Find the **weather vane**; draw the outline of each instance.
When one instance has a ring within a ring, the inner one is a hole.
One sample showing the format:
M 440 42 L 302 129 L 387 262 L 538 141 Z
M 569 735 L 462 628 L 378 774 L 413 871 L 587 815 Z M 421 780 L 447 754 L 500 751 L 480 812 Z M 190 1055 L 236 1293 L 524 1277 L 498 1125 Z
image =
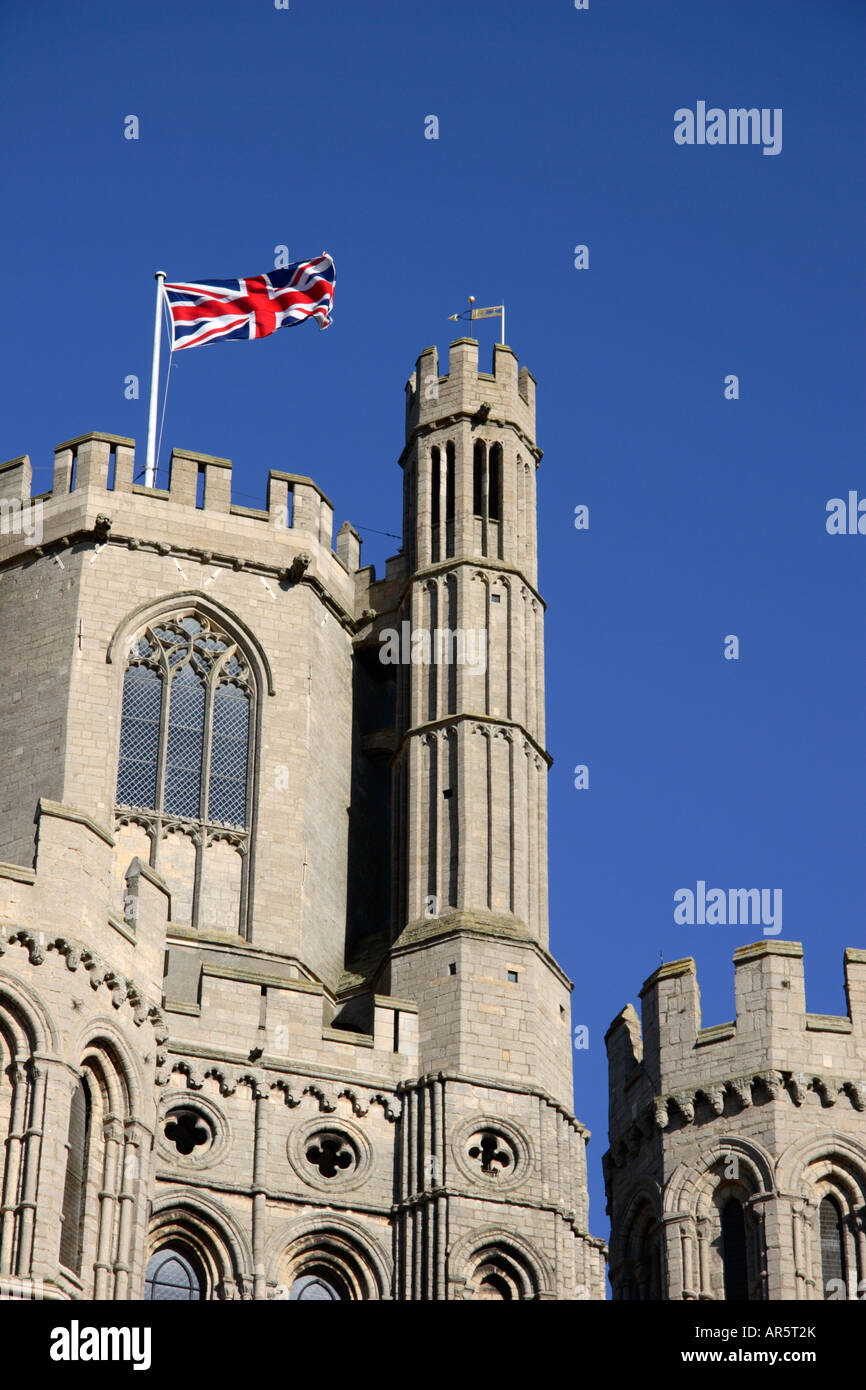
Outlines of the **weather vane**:
M 468 296 L 468 302 L 469 308 L 461 313 L 449 316 L 449 321 L 457 321 L 463 319 L 471 320 L 494 317 L 501 317 L 501 327 L 500 344 L 505 345 L 505 308 L 504 304 L 479 308 L 475 308 L 475 296 Z

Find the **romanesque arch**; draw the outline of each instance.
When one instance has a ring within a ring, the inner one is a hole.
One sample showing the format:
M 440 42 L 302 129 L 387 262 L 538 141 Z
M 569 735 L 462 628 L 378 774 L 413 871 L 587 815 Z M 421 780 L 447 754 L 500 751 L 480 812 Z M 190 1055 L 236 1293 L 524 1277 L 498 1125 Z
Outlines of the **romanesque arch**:
M 694 1159 L 678 1166 L 665 1188 L 663 1211 L 666 1223 L 669 1288 L 671 1297 L 764 1300 L 767 1296 L 766 1237 L 764 1227 L 765 1197 L 776 1192 L 773 1157 L 760 1144 L 734 1136 L 719 1136 Z
M 273 1234 L 267 1246 L 265 1262 L 269 1284 L 277 1288 L 281 1297 L 298 1297 L 296 1286 L 302 1280 L 316 1278 L 332 1290 L 340 1301 L 365 1301 L 390 1299 L 393 1275 L 391 1261 L 376 1239 L 358 1222 L 329 1213 L 289 1222 Z
M 154 1258 L 163 1252 L 175 1251 L 194 1267 L 202 1282 L 200 1297 L 205 1300 L 252 1297 L 253 1257 L 246 1238 L 226 1208 L 214 1198 L 173 1189 L 154 1202 L 147 1243 L 147 1264 L 150 1269 Z
M 77 1047 L 77 1062 L 68 1069 L 65 1107 L 58 1116 L 66 1135 L 66 1161 L 60 1210 L 59 1264 L 81 1282 L 87 1295 L 97 1299 L 128 1298 L 133 1274 L 135 1233 L 145 1186 L 141 1182 L 149 1157 L 151 1131 L 143 1121 L 142 1084 L 138 1067 L 117 1028 L 108 1020 L 90 1020 Z
M 448 1275 L 452 1298 L 485 1301 L 533 1300 L 543 1297 L 555 1297 L 556 1287 L 554 1272 L 545 1257 L 525 1239 L 507 1228 L 492 1227 L 465 1235 L 448 1254 Z
M 663 1229 L 660 1219 L 660 1191 L 655 1183 L 644 1181 L 632 1193 L 621 1217 L 616 1224 L 616 1231 L 610 1254 L 611 1281 L 614 1297 L 626 1300 L 661 1300 L 664 1295 L 664 1252 Z
M 38 1190 L 47 1079 L 46 1068 L 33 1059 L 57 1052 L 58 1034 L 48 1012 L 31 989 L 5 975 L 0 975 L 0 1276 L 29 1276 L 34 1238 L 35 1202 Z
M 791 1205 L 792 1234 L 795 1270 L 799 1297 L 836 1301 L 866 1299 L 866 1146 L 851 1137 L 832 1131 L 822 1134 L 812 1134 L 793 1143 L 781 1155 L 778 1166 L 780 1188 L 794 1195 Z

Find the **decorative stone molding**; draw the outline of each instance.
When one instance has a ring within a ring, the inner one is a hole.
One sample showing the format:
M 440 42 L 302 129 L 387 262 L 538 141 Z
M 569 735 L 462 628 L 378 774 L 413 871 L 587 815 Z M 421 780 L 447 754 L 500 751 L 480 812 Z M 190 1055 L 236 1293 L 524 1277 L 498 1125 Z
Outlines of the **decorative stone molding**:
M 42 964 L 45 960 L 44 941 L 44 932 L 36 935 L 26 928 L 14 928 L 9 933 L 5 925 L 0 928 L 0 956 L 4 955 L 7 946 L 17 942 L 27 949 L 30 963 L 34 965 Z
M 772 1101 L 778 1099 L 784 1088 L 784 1076 L 780 1071 L 774 1070 L 770 1070 L 757 1073 L 752 1081 L 759 1083 L 766 1089 Z
M 113 1006 L 118 1010 L 126 1001 L 132 1006 L 134 1024 L 140 1028 L 148 1019 L 153 1026 L 157 1043 L 164 1043 L 168 1037 L 168 1030 L 160 1009 L 150 1002 L 135 982 L 112 968 L 95 953 L 69 938 L 62 936 L 49 938 L 43 933 L 36 934 L 25 928 L 13 928 L 10 933 L 6 927 L 0 927 L 0 957 L 4 954 L 8 946 L 16 943 L 26 947 L 31 965 L 44 964 L 50 951 L 55 951 L 65 959 L 67 969 L 73 972 L 83 966 L 89 975 L 91 988 L 97 991 L 103 984 L 110 990 Z
M 741 1077 L 735 1079 L 728 1083 L 734 1095 L 744 1109 L 752 1105 L 751 1084 L 751 1078 Z
M 725 1093 L 724 1086 L 712 1086 L 704 1090 L 696 1092 L 696 1094 L 705 1098 L 716 1115 L 722 1115 L 724 1108 Z
M 859 1111 L 866 1109 L 866 1082 L 862 1081 L 844 1081 L 842 1084 L 843 1091 L 847 1093 L 855 1109 Z
M 866 1079 L 843 1079 L 800 1072 L 792 1073 L 769 1069 L 763 1071 L 665 1095 L 659 1095 L 617 1135 L 610 1148 L 614 1167 L 622 1167 L 637 1145 L 655 1129 L 663 1132 L 669 1127 L 673 1112 L 678 1113 L 686 1125 L 695 1123 L 696 1104 L 703 1100 L 710 1106 L 715 1116 L 723 1116 L 727 1095 L 744 1110 L 753 1104 L 753 1091 L 757 1086 L 766 1091 L 773 1102 L 788 1096 L 794 1105 L 801 1106 L 810 1090 L 816 1094 L 824 1107 L 833 1107 L 845 1096 L 857 1111 L 866 1110 Z
M 234 1096 L 239 1085 L 248 1084 L 260 1095 L 278 1091 L 283 1093 L 285 1104 L 291 1108 L 297 1108 L 308 1094 L 318 1100 L 319 1114 L 328 1115 L 337 1112 L 337 1102 L 342 1098 L 349 1099 L 353 1115 L 362 1118 L 375 1103 L 381 1105 L 384 1117 L 394 1123 L 402 1114 L 402 1101 L 395 1095 L 356 1086 L 343 1086 L 337 1083 L 330 1089 L 321 1083 L 298 1076 L 275 1075 L 268 1067 L 264 1072 L 251 1072 L 248 1068 L 179 1056 L 164 1064 L 156 1074 L 156 1085 L 168 1086 L 172 1075 L 181 1074 L 185 1076 L 188 1090 L 201 1090 L 207 1078 L 217 1079 L 221 1096 Z

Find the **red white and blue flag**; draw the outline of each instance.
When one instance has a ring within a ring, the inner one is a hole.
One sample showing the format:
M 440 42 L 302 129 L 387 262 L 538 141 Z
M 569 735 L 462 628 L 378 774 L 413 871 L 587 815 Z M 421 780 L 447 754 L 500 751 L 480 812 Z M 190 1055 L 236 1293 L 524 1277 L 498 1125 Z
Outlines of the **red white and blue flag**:
M 262 275 L 243 279 L 215 280 L 204 283 L 163 284 L 172 323 L 172 351 L 221 340 L 246 340 L 268 336 L 279 328 L 315 318 L 323 330 L 331 323 L 336 270 L 330 256 L 324 253 L 319 259 L 297 262 Z

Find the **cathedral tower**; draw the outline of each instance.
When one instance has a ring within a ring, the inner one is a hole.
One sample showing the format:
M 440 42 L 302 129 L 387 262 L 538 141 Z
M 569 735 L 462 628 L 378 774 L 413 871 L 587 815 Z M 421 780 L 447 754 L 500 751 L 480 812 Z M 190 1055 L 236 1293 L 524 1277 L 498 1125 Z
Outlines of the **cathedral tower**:
M 360 536 L 345 522 L 332 545 L 332 505 L 311 478 L 271 469 L 264 508 L 234 505 L 230 460 L 174 449 L 165 489 L 136 484 L 133 440 L 98 433 L 58 446 L 52 491 L 33 498 L 27 457 L 0 466 L 0 642 L 15 655 L 0 670 L 0 1290 L 61 1299 L 569 1299 L 603 1297 L 603 1245 L 587 1234 L 586 1131 L 572 1114 L 569 983 L 548 952 L 542 602 L 536 589 L 534 383 L 506 346 L 495 348 L 493 373 L 479 373 L 476 342 L 453 343 L 449 375 L 439 377 L 435 348 L 423 353 L 409 389 L 404 453 L 405 546 L 380 579 L 360 562 Z
M 547 950 L 547 773 L 550 759 L 544 744 L 543 602 L 537 590 L 535 380 L 504 344 L 493 349 L 493 372 L 478 372 L 478 342 L 465 338 L 451 343 L 448 375 L 440 375 L 436 348 L 424 351 L 407 386 L 406 442 L 401 459 L 404 477 L 404 551 L 394 610 L 401 636 L 393 778 L 392 942 L 387 976 L 389 994 L 418 1001 L 419 1065 L 432 1081 L 407 1097 L 427 1160 L 407 1174 L 404 1194 L 405 1243 L 423 1265 L 439 1240 L 469 1237 L 479 1210 L 465 1189 L 480 1183 L 489 1219 L 509 1220 L 508 1193 L 520 1185 L 524 1231 L 546 1245 L 556 1297 L 600 1297 L 601 1259 L 598 1244 L 587 1237 L 585 1147 L 588 1135 L 572 1114 L 571 986 Z

